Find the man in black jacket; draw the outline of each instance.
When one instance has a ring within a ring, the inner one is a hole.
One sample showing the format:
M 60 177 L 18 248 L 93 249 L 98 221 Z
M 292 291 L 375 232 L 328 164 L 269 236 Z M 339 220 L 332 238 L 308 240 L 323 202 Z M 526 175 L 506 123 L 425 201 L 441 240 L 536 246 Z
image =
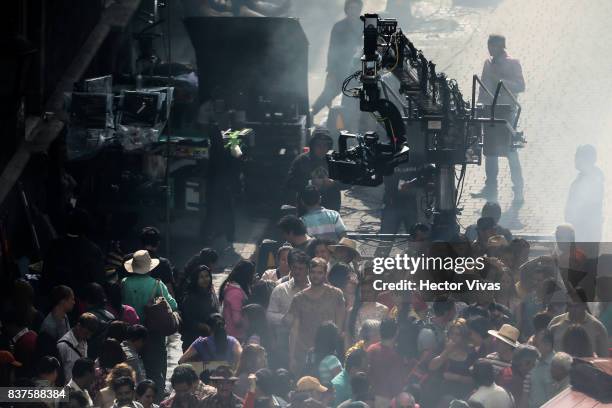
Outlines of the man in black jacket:
M 328 209 L 339 211 L 341 203 L 340 191 L 341 187 L 340 183 L 329 178 L 329 172 L 326 154 L 333 146 L 333 142 L 328 130 L 323 128 L 317 128 L 313 133 L 312 137 L 309 143 L 309 151 L 301 154 L 294 159 L 289 170 L 287 182 L 287 189 L 292 193 L 297 203 L 297 196 L 309 183 L 315 186 L 320 190 L 322 197 L 322 206 Z

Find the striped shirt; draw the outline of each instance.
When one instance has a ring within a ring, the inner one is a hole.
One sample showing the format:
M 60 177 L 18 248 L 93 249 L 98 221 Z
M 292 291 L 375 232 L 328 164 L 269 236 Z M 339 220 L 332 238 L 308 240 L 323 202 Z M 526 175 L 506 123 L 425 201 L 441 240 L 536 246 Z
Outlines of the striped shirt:
M 321 207 L 317 209 L 309 211 L 301 217 L 307 229 L 308 235 L 318 237 L 316 238 L 329 240 L 337 243 L 346 233 L 346 228 L 339 213 L 335 210 L 331 210 Z

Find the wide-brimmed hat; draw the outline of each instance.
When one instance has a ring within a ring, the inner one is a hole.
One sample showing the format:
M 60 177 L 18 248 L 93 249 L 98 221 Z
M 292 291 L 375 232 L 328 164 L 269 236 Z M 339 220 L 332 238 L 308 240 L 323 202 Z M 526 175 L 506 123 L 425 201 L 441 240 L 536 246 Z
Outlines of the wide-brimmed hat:
M 158 266 L 160 262 L 159 259 L 152 259 L 148 251 L 146 250 L 137 250 L 133 255 L 133 257 L 124 263 L 124 267 L 128 273 L 141 274 L 146 274 L 153 270 L 154 268 Z
M 517 347 L 519 344 L 518 340 L 520 333 L 518 329 L 513 326 L 509 324 L 503 324 L 499 331 L 493 330 L 489 330 L 488 333 L 493 336 L 507 344 L 513 347 Z
M 354 258 L 360 258 L 360 254 L 357 250 L 357 244 L 354 240 L 344 237 L 336 244 L 328 246 L 330 252 L 334 252 L 340 248 L 347 250 L 352 254 Z
M 220 366 L 213 370 L 210 376 L 210 380 L 214 380 L 221 381 L 225 380 L 230 381 L 237 381 L 238 379 L 239 378 L 234 376 L 230 367 L 226 366 Z
M 304 376 L 297 381 L 296 388 L 298 392 L 312 391 L 327 392 L 328 388 L 321 385 L 318 379 L 314 377 L 310 376 Z
M 0 350 L 0 365 L 5 365 L 9 364 L 13 366 L 14 367 L 22 367 L 22 363 L 16 360 L 12 353 L 8 351 L 4 350 Z

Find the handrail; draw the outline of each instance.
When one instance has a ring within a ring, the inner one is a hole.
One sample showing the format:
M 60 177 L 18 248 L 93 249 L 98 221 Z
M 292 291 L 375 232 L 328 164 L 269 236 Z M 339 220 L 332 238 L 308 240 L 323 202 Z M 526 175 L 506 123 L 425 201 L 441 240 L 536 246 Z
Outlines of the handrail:
M 503 88 L 514 103 L 518 108 L 513 125 L 513 129 L 517 127 L 519 118 L 522 111 L 522 108 L 518 101 L 514 95 L 506 86 L 502 79 L 500 80 L 496 88 L 496 90 L 491 108 L 491 119 L 495 119 L 495 109 L 500 92 L 502 88 Z
M 478 76 L 479 75 L 473 75 L 472 94 L 472 119 L 476 118 L 475 117 L 476 97 L 476 84 L 478 83 L 483 90 L 493 99 L 493 95 L 483 83 Z

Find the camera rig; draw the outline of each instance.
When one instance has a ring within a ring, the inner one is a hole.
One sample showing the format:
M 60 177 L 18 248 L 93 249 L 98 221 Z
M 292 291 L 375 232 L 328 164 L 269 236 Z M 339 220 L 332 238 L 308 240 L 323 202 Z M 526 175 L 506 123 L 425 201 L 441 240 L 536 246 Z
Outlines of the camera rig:
M 359 98 L 359 109 L 364 112 L 371 112 L 383 126 L 388 140 L 382 143 L 375 132 L 367 132 L 363 135 L 341 132 L 339 139 L 339 151 L 329 153 L 327 157 L 331 178 L 350 184 L 373 186 L 381 184 L 384 176 L 390 176 L 397 165 L 404 163 L 424 169 L 424 177 L 428 177 L 435 190 L 428 213 L 433 217 L 432 236 L 437 239 L 450 239 L 459 233 L 457 216 L 460 212 L 457 206 L 460 199 L 467 164 L 480 165 L 483 151 L 486 156 L 502 156 L 525 143 L 521 132 L 515 130 L 522 110 L 516 99 L 500 80 L 494 92 L 486 88 L 480 79 L 474 74 L 471 103 L 465 101 L 456 81 L 448 78 L 445 74 L 436 72 L 436 65 L 427 59 L 400 30 L 395 19 L 384 19 L 375 14 L 366 14 L 361 17 L 364 24 L 363 35 L 364 44 L 360 70 L 345 79 L 342 87 L 343 95 Z M 477 85 L 493 99 L 492 106 L 475 103 Z M 511 105 L 497 104 L 501 91 L 508 93 Z M 385 78 L 391 74 L 399 83 L 399 89 L 394 89 Z M 356 79 L 361 86 L 349 89 L 349 84 Z M 503 118 L 496 117 L 496 111 L 505 113 Z M 457 166 L 461 166 L 460 175 L 456 178 Z M 347 146 L 349 140 L 355 140 L 352 147 Z

